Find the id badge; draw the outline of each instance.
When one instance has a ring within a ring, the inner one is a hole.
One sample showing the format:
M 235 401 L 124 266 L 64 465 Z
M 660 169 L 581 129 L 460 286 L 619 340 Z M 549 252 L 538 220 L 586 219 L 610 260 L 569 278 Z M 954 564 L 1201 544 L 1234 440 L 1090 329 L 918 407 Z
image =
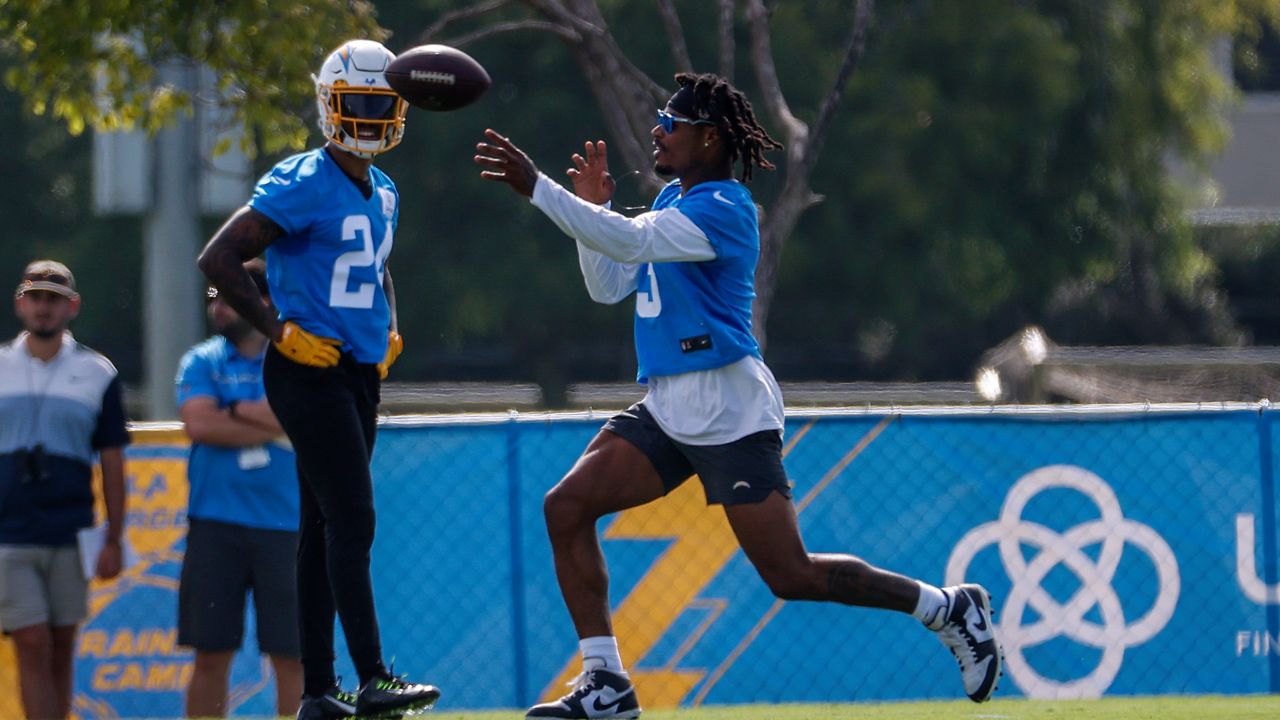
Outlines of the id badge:
M 238 454 L 238 465 L 241 470 L 253 470 L 265 467 L 270 464 L 270 455 L 267 449 L 264 445 L 255 445 L 242 448 Z

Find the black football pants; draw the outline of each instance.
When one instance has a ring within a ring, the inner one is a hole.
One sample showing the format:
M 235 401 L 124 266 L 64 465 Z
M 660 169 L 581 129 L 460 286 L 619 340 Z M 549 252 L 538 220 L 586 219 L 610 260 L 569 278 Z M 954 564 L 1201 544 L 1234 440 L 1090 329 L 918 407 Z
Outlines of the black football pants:
M 264 382 L 270 406 L 293 445 L 296 454 L 301 500 L 297 577 L 299 631 L 306 695 L 321 695 L 335 684 L 334 614 L 341 620 L 347 646 L 362 685 L 374 676 L 385 674 L 370 575 L 370 552 L 376 530 L 370 464 L 376 433 L 376 415 L 380 383 L 375 365 L 357 363 L 346 353 L 335 368 L 316 368 L 294 363 L 269 345 L 264 364 Z

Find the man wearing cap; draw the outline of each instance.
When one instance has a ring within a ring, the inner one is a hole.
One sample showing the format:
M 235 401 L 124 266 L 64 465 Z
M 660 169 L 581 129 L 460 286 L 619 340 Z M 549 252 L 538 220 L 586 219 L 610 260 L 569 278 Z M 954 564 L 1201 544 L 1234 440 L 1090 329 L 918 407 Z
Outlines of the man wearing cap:
M 15 294 L 15 309 L 24 329 L 14 340 L 0 347 L 0 628 L 12 637 L 18 664 L 21 698 L 28 718 L 66 718 L 70 713 L 74 641 L 78 624 L 87 617 L 87 584 L 76 533 L 94 524 L 92 466 L 96 452 L 102 469 L 102 490 L 106 511 L 106 539 L 92 564 L 97 578 L 113 578 L 121 572 L 125 501 L 122 449 L 129 441 L 119 379 L 115 367 L 100 354 L 76 342 L 67 329 L 82 304 L 72 273 L 63 263 L 42 259 L 27 266 Z
M 208 318 L 217 335 L 191 348 L 180 361 L 176 383 L 179 412 L 192 443 L 189 461 L 188 535 L 179 588 L 178 644 L 195 649 L 193 674 L 186 694 L 187 717 L 223 717 L 227 712 L 229 669 L 242 640 L 246 594 L 252 589 L 256 620 L 258 649 L 270 658 L 276 677 L 277 715 L 294 715 L 302 690 L 294 558 L 298 540 L 299 490 L 293 449 L 266 401 L 262 375 L 267 339 L 209 288 Z M 255 259 L 244 264 L 267 307 L 271 306 L 264 262 Z

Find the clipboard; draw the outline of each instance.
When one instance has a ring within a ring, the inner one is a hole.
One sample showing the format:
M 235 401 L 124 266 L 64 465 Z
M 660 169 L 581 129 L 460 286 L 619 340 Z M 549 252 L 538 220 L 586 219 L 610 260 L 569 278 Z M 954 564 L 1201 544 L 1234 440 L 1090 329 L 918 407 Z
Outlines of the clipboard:
M 96 566 L 99 555 L 106 542 L 107 528 L 106 524 L 101 524 L 77 530 L 77 542 L 79 549 L 82 571 L 86 580 L 94 580 L 96 573 Z M 122 566 L 121 573 L 127 570 L 138 562 L 139 558 L 138 554 L 126 537 L 121 538 L 122 550 Z

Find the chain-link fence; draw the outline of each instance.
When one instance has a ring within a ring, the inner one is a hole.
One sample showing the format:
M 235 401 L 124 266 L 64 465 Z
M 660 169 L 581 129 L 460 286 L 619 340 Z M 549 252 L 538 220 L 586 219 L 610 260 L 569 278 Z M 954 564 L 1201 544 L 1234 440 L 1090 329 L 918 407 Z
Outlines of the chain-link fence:
M 1000 696 L 1085 697 L 1104 695 L 1280 692 L 1280 579 L 1277 575 L 1276 415 L 1259 406 L 1216 409 L 1118 408 L 815 413 L 789 416 L 785 452 L 803 534 L 811 552 L 853 552 L 874 564 L 934 583 L 981 582 L 991 590 L 1008 659 Z M 385 652 L 398 670 L 443 687 L 442 708 L 522 707 L 559 692 L 578 667 L 576 636 L 560 598 L 541 512 L 542 495 L 567 471 L 604 419 L 584 413 L 551 415 L 393 419 L 383 423 L 374 460 L 379 521 L 373 568 Z M 691 482 L 661 501 L 601 520 L 619 642 L 645 706 L 964 697 L 954 660 L 931 634 L 906 615 L 826 604 L 776 601 L 739 551 L 720 509 L 705 507 L 699 483 Z M 142 431 L 129 455 L 131 537 L 144 557 L 122 581 L 95 587 L 92 616 L 77 648 L 77 708 L 83 718 L 178 715 L 191 658 L 173 645 L 177 571 L 183 546 L 184 452 L 179 433 Z M 232 673 L 237 714 L 268 714 L 272 707 L 269 677 L 263 664 L 246 652 Z M 355 678 L 340 645 L 339 672 Z

